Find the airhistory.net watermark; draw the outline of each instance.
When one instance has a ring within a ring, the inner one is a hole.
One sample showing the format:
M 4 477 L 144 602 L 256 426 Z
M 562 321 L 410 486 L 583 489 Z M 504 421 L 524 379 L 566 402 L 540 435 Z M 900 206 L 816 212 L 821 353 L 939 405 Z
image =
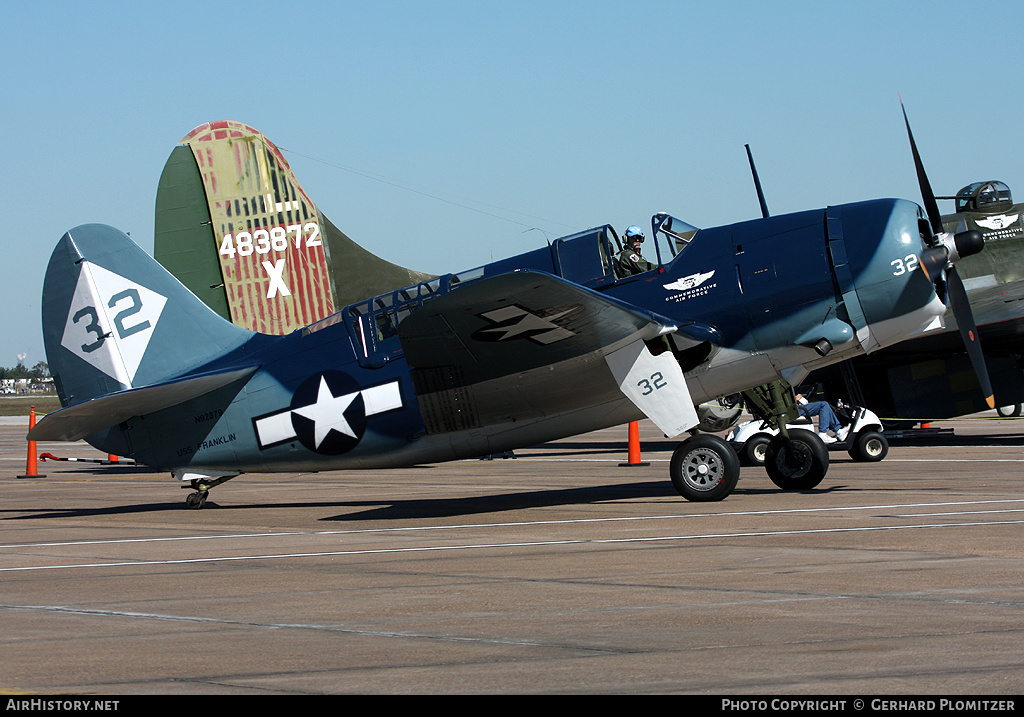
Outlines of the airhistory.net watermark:
M 101 700 L 102 699 L 80 700 L 45 698 L 8 698 L 5 705 L 5 711 L 32 711 L 75 712 L 104 711 L 117 711 L 120 701 L 111 699 Z

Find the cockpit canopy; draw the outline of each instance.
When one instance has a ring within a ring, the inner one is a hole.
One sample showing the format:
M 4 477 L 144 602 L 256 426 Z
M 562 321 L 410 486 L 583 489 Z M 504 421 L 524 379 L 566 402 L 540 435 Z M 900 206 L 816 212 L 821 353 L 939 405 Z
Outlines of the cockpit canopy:
M 988 213 L 1007 210 L 1013 205 L 1010 189 L 1005 183 L 998 181 L 986 181 L 973 183 L 961 189 L 955 196 L 956 212 L 984 212 Z
M 359 354 L 360 365 L 377 369 L 404 352 L 398 327 L 405 318 L 428 302 L 475 281 L 523 270 L 545 272 L 593 290 L 599 291 L 620 281 L 632 281 L 632 273 L 620 274 L 615 258 L 623 251 L 623 243 L 611 225 L 604 225 L 554 240 L 541 248 L 456 274 L 447 274 L 358 302 L 302 330 L 305 336 L 337 323 L 345 322 Z M 692 243 L 699 230 L 691 224 L 659 212 L 652 219 L 655 251 L 644 258 L 652 267 L 641 272 L 661 270 Z
M 660 241 L 665 241 L 672 257 L 676 255 L 690 244 L 699 230 L 689 223 L 662 212 L 655 215 L 652 219 L 653 229 L 660 255 Z

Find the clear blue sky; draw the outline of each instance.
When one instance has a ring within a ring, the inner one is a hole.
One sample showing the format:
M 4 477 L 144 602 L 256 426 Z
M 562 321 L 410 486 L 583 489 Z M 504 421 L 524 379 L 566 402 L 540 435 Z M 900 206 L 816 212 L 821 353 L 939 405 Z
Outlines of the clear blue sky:
M 702 227 L 759 217 L 743 144 L 750 143 L 773 215 L 886 195 L 921 201 L 897 98 L 902 93 L 935 192 L 948 195 L 974 180 L 1002 179 L 1024 200 L 1021 123 L 1024 22 L 1017 2 L 830 2 L 485 1 L 267 2 L 7 2 L 0 23 L 5 171 L 0 182 L 7 218 L 3 230 L 1 366 L 45 360 L 39 316 L 42 279 L 51 250 L 64 231 L 84 222 L 105 222 L 128 232 L 151 253 L 157 181 L 171 149 L 190 130 L 205 121 L 227 119 L 248 123 L 283 148 L 306 191 L 333 222 L 370 250 L 403 266 L 434 273 L 462 270 L 543 245 L 546 239 L 605 223 L 649 227 L 650 215 L 662 209 Z

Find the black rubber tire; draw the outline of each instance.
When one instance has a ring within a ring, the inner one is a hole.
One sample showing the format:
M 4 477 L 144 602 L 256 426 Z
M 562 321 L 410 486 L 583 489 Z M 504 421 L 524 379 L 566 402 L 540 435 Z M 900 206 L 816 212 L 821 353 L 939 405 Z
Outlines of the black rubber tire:
M 780 435 L 772 437 L 766 452 L 765 469 L 773 483 L 784 490 L 810 490 L 817 486 L 824 478 L 828 470 L 829 462 L 829 454 L 824 442 L 813 432 L 801 430 L 789 431 L 790 438 L 788 442 Z
M 855 461 L 866 462 L 877 462 L 883 460 L 888 453 L 889 447 L 886 437 L 881 433 L 874 431 L 867 431 L 858 434 L 848 452 Z
M 764 466 L 767 445 L 770 443 L 771 436 L 764 434 L 754 434 L 743 446 L 739 453 L 740 460 L 742 465 L 751 466 Z
M 722 500 L 732 492 L 738 482 L 740 470 L 739 458 L 731 446 L 718 436 L 707 434 L 698 434 L 681 443 L 674 452 L 670 464 L 670 474 L 672 482 L 678 493 L 688 500 L 696 502 L 706 502 Z

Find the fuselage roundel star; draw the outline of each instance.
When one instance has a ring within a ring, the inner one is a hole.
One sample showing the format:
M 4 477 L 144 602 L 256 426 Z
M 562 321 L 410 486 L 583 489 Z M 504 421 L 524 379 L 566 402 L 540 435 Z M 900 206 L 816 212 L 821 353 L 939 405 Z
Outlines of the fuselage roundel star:
M 315 446 L 319 448 L 332 430 L 337 431 L 354 439 L 358 437 L 346 418 L 345 413 L 361 392 L 356 391 L 338 396 L 334 396 L 324 376 L 321 376 L 316 401 L 312 404 L 304 407 L 293 409 L 293 413 L 313 421 L 315 426 L 314 433 Z

